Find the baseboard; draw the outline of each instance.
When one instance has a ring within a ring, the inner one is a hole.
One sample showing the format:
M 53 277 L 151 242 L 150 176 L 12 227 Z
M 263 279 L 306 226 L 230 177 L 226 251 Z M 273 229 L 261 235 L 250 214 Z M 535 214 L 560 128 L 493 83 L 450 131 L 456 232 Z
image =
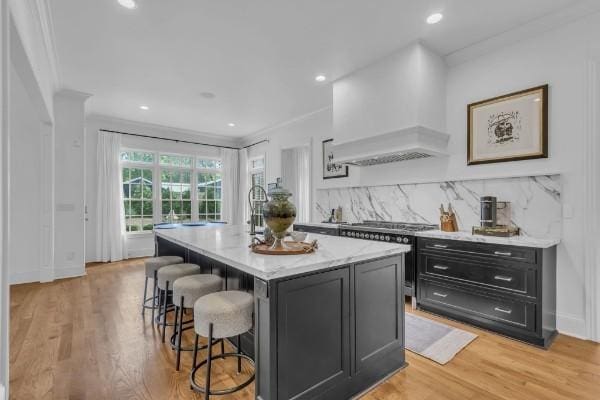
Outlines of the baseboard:
M 587 340 L 589 339 L 586 334 L 586 322 L 584 318 L 580 316 L 572 314 L 564 313 L 557 313 L 556 317 L 557 321 L 557 329 L 561 335 L 562 334 L 580 339 Z
M 128 258 L 135 258 L 153 256 L 155 252 L 155 248 L 153 247 L 151 248 L 140 249 L 130 250 L 128 252 Z
M 9 275 L 9 285 L 28 283 L 35 282 L 40 282 L 40 270 L 32 270 L 34 271 L 21 272 L 13 273 Z
M 78 267 L 74 267 L 54 268 L 54 279 L 60 279 L 78 277 L 86 275 L 85 266 L 80 266 L 82 267 L 76 266 Z

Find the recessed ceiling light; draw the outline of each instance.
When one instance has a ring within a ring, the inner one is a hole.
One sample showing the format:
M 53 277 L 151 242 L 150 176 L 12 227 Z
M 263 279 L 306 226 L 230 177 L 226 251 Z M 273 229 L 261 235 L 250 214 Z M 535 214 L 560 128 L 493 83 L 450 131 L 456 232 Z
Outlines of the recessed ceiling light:
M 210 92 L 203 92 L 199 95 L 206 99 L 213 99 L 217 96 L 214 93 Z
M 149 107 L 145 105 L 140 105 L 139 107 L 140 109 L 145 111 L 149 110 Z
M 322 75 L 317 75 L 315 78 L 316 81 L 319 82 L 324 82 L 326 80 L 326 76 Z
M 542 100 L 539 98 L 540 97 L 536 98 L 532 101 L 536 102 L 540 102 Z
M 435 24 L 439 22 L 443 19 L 443 15 L 440 13 L 434 13 L 427 17 L 426 22 L 429 24 Z
M 122 6 L 128 9 L 135 9 L 137 6 L 135 0 L 118 0 L 118 3 Z
M 228 126 L 231 127 L 235 127 L 236 126 L 235 123 L 228 123 Z

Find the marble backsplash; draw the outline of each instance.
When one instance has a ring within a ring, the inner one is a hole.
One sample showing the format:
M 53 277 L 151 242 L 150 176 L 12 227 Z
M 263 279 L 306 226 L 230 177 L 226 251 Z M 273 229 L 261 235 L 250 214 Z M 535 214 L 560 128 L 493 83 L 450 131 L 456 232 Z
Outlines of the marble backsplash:
M 427 183 L 324 189 L 317 190 L 315 206 L 315 213 L 317 220 L 327 220 L 332 209 L 342 205 L 344 220 L 351 223 L 367 220 L 379 220 L 439 224 L 439 208 L 442 202 L 446 208 L 450 201 L 457 215 L 460 231 L 470 231 L 472 226 L 479 225 L 480 213 L 480 196 L 497 196 L 498 200 L 511 202 L 512 223 L 520 228 L 524 236 L 561 238 L 562 224 L 561 183 L 560 175 L 539 176 Z

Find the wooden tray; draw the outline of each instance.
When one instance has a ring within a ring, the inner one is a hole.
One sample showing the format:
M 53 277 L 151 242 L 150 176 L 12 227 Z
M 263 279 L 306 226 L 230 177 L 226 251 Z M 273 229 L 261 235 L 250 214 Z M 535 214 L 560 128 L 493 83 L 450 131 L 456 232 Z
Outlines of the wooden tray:
M 270 244 L 258 244 L 251 247 L 252 251 L 259 254 L 272 255 L 295 255 L 306 254 L 311 253 L 315 251 L 315 247 L 308 243 L 302 242 L 286 241 L 285 244 L 288 248 L 272 250 Z

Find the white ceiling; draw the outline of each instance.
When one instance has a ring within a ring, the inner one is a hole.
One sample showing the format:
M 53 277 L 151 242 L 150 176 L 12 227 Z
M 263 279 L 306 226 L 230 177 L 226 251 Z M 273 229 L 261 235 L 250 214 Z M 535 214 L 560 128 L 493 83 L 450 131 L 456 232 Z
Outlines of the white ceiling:
M 63 86 L 94 94 L 88 103 L 90 112 L 143 122 L 232 136 L 242 136 L 256 132 L 331 104 L 331 81 L 390 53 L 415 39 L 422 39 L 432 48 L 445 55 L 578 2 L 578 0 L 231 0 L 138 0 L 138 9 L 128 10 L 118 5 L 117 0 L 50 0 Z M 423 21 L 431 12 L 443 12 L 444 20 L 436 25 L 428 25 Z M 328 77 L 328 82 L 319 84 L 313 78 L 321 72 Z M 212 92 L 217 96 L 210 100 L 202 97 L 201 92 Z M 151 107 L 147 112 L 138 108 L 143 104 Z M 236 127 L 228 127 L 228 122 L 234 122 Z

